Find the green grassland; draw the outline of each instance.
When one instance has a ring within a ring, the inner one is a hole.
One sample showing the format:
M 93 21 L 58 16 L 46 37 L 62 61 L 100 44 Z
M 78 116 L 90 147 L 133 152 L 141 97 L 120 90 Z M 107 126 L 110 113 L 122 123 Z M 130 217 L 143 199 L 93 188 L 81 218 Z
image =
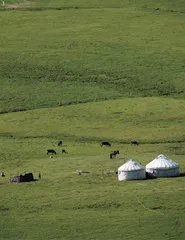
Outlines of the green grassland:
M 6 0 L 4 6 L 0 6 L 0 84 L 1 88 L 0 103 L 0 170 L 5 172 L 5 178 L 0 178 L 0 240 L 14 240 L 51 239 L 66 240 L 79 239 L 98 240 L 111 239 L 144 240 L 149 238 L 153 240 L 185 239 L 184 225 L 185 221 L 184 205 L 185 191 L 185 177 L 137 181 L 119 182 L 115 173 L 118 167 L 130 159 L 135 159 L 144 166 L 158 155 L 163 154 L 179 163 L 181 173 L 185 172 L 185 122 L 185 89 L 184 72 L 185 68 L 184 39 L 185 1 L 157 0 L 149 1 L 145 0 L 59 1 L 37 0 L 33 2 L 25 1 Z M 36 179 L 40 171 L 42 178 L 34 182 L 17 184 L 9 183 L 11 176 L 32 171 Z M 113 160 L 109 159 L 110 150 L 120 150 L 120 156 Z M 46 153 L 49 148 L 54 148 L 58 154 L 50 159 Z M 99 146 L 102 140 L 111 141 L 112 147 L 108 148 Z M 87 175 L 77 175 L 75 170 L 85 170 L 91 172 Z M 131 146 L 130 140 L 139 140 L 139 146 Z M 59 140 L 63 141 L 63 147 L 56 146 Z M 61 148 L 66 148 L 67 154 L 62 154 Z
M 152 239 L 184 239 L 184 185 L 185 177 L 127 182 L 119 182 L 115 173 L 118 167 L 131 158 L 136 160 L 145 165 L 157 156 L 162 153 L 178 162 L 182 173 L 185 169 L 184 156 L 185 152 L 183 112 L 184 100 L 154 97 L 156 98 L 136 98 L 115 100 L 102 102 L 80 104 L 55 108 L 34 110 L 14 113 L 2 114 L 0 119 L 1 167 L 6 172 L 6 177 L 0 180 L 0 188 L 3 198 L 1 198 L 1 239 L 8 239 L 96 239 L 147 239 L 148 235 L 152 235 Z M 40 171 L 42 175 L 42 179 L 33 183 L 17 184 L 9 184 L 9 179 L 14 175 L 30 171 L 33 172 L 36 179 Z M 120 157 L 114 160 L 109 159 L 110 150 L 120 149 Z M 58 154 L 52 158 L 46 155 L 47 148 L 54 148 Z M 110 140 L 112 148 L 100 147 L 100 140 Z M 140 141 L 140 146 L 131 146 L 129 141 L 135 137 Z M 75 174 L 76 170 L 85 170 L 90 172 L 88 176 Z M 63 139 L 63 147 L 57 147 L 58 139 Z M 66 148 L 68 154 L 61 154 L 61 148 Z
M 22 11 L 18 9 L 13 10 L 1 11 L 1 33 L 0 37 L 1 45 L 0 49 L 1 83 L 2 89 L 0 101 L 0 112 L 6 112 L 45 107 L 58 106 L 74 103 L 111 99 L 122 97 L 159 96 L 163 95 L 184 98 L 184 33 L 184 14 L 179 12 L 157 11 L 150 8 L 143 10 L 139 7 L 131 8 L 127 2 L 127 7 L 115 8 L 103 8 L 73 9 L 65 11 L 50 10 L 44 11 Z

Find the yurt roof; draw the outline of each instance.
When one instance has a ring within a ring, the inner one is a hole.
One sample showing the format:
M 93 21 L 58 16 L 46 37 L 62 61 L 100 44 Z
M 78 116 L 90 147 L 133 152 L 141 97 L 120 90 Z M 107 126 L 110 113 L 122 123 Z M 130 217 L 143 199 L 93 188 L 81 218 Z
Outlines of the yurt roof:
M 124 164 L 117 169 L 120 171 L 135 171 L 144 169 L 144 167 L 142 165 L 135 161 L 131 159 L 129 160 Z
M 151 168 L 156 169 L 163 169 L 176 168 L 180 166 L 175 162 L 170 159 L 169 159 L 165 156 L 162 154 L 159 155 L 152 161 L 146 165 L 146 168 L 151 169 Z

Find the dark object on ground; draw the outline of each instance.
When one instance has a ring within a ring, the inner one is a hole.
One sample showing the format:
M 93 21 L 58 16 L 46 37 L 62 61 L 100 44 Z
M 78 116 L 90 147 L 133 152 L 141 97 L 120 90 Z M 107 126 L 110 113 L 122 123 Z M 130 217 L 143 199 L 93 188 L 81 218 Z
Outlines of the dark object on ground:
M 39 171 L 38 178 L 41 179 L 41 173 Z
M 105 141 L 106 142 L 101 142 L 101 144 L 99 145 L 104 146 L 109 146 L 110 148 L 111 144 L 110 143 Z
M 62 149 L 62 153 L 68 154 L 67 153 L 65 149 Z
M 79 175 L 86 174 L 84 175 L 91 173 L 88 171 L 77 170 L 76 173 Z
M 131 141 L 131 145 L 138 145 L 139 143 L 137 141 L 133 140 Z
M 115 158 L 118 153 L 119 155 L 119 150 L 114 150 L 116 151 L 111 151 L 110 155 L 110 159 Z
M 1 177 L 5 177 L 5 175 L 3 171 L 1 174 Z
M 58 144 L 58 146 L 61 146 L 62 145 L 62 141 L 59 141 Z
M 22 175 L 22 174 L 18 176 L 14 176 L 11 180 L 11 182 L 19 182 L 17 183 L 22 182 L 27 182 L 34 181 L 34 178 L 32 173 L 28 173 L 24 175 Z
M 20 183 L 18 182 L 23 182 L 22 179 L 22 175 L 18 176 L 14 176 L 11 180 L 11 182 L 15 182 Z
M 56 154 L 56 151 L 52 149 L 48 149 L 47 152 L 47 154 L 51 153 L 52 154 Z
M 146 172 L 146 179 L 156 179 L 157 177 L 150 173 Z
M 32 173 L 25 173 L 27 174 L 23 175 L 23 180 L 26 182 L 34 181 L 34 178 Z

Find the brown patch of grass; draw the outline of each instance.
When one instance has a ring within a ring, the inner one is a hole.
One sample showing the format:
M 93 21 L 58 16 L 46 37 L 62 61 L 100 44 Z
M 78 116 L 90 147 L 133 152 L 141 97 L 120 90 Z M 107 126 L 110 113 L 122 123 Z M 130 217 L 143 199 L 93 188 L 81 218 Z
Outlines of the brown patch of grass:
M 5 4 L 5 6 L 4 7 L 9 9 L 13 9 L 22 8 L 30 7 L 31 3 L 27 2 L 23 2 L 21 3 L 9 4 Z

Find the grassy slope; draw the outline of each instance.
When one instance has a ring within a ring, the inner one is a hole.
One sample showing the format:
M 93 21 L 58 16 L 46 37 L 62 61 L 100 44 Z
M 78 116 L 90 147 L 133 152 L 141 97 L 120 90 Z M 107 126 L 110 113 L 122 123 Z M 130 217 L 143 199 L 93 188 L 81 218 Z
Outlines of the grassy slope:
M 21 239 L 106 239 L 131 239 L 135 238 L 139 239 L 147 239 L 148 235 L 152 235 L 152 239 L 184 239 L 184 189 L 184 179 L 180 178 L 173 179 L 153 180 L 154 181 L 120 183 L 113 177 L 102 174 L 98 175 L 96 174 L 88 176 L 77 176 L 73 173 L 71 168 L 66 169 L 63 167 L 69 164 L 73 165 L 74 160 L 68 160 L 58 158 L 56 162 L 52 163 L 48 160 L 42 159 L 50 168 L 50 172 L 46 172 L 41 181 L 29 184 L 1 186 L 4 194 L 4 201 L 2 205 L 1 218 L 3 218 L 1 225 L 1 235 L 2 239 L 15 239 L 15 237 Z M 94 159 L 87 158 L 86 161 L 93 163 Z M 102 159 L 102 163 L 108 162 Z
M 185 151 L 184 138 L 184 34 L 184 16 L 181 12 L 185 9 L 184 1 L 125 1 L 38 1 L 35 10 L 50 8 L 50 11 L 0 11 L 1 20 L 0 75 L 1 92 L 0 107 L 1 112 L 65 105 L 73 103 L 115 98 L 121 98 L 117 100 L 45 109 L 0 115 L 0 169 L 5 171 L 6 177 L 0 179 L 0 219 L 0 239 L 6 240 L 15 239 L 111 239 L 148 239 L 149 235 L 153 239 L 184 239 L 185 235 L 184 226 L 185 222 L 184 209 L 184 178 L 162 179 L 138 182 L 118 182 L 116 175 L 106 174 L 110 170 L 115 170 L 129 158 L 134 158 L 144 165 L 161 153 L 177 161 L 181 167 L 181 171 L 185 171 L 184 156 Z M 42 173 L 41 181 L 25 184 L 1 184 L 9 181 L 10 176 L 31 170 L 37 178 L 38 171 Z M 99 142 L 103 139 L 112 141 L 112 149 L 119 149 L 121 153 L 119 158 L 114 161 L 109 160 L 110 149 L 100 147 Z M 152 95 L 166 95 L 183 98 L 178 100 L 167 98 L 139 98 L 125 99 L 120 97 L 154 96 Z M 56 144 L 59 139 L 64 140 L 64 147 L 68 151 L 68 155 L 62 155 Z M 57 149 L 57 157 L 52 159 L 46 156 L 46 148 Z M 72 173 L 78 169 L 91 171 L 90 176 L 78 176 Z M 56 8 L 76 6 L 84 9 L 65 11 L 56 11 Z M 137 148 L 127 143 L 132 139 L 137 139 L 142 143 Z M 158 6 L 161 11 L 154 11 Z M 16 3 L 9 0 L 5 3 Z
M 124 8 L 96 8 L 61 11 L 52 10 L 48 11 L 1 11 L 1 46 L 0 50 L 1 54 L 0 64 L 1 68 L 1 75 L 0 80 L 2 88 L 0 102 L 0 111 L 2 112 L 53 106 L 82 102 L 131 96 L 143 96 L 166 95 L 184 98 L 184 26 L 184 14 L 177 12 L 155 11 L 151 9 L 158 3 L 148 3 L 148 8 L 144 9 L 139 5 L 132 5 L 127 2 Z M 111 6 L 114 2 L 102 3 L 102 7 Z M 178 11 L 178 7 L 174 4 L 174 9 Z
M 70 8 L 68 7 L 75 8 L 75 7 L 82 8 L 126 8 L 130 7 L 131 8 L 152 9 L 160 8 L 162 10 L 177 11 L 181 11 L 185 10 L 185 4 L 183 0 L 178 0 L 174 2 L 173 0 L 137 0 L 139 1 L 133 0 L 123 0 L 125 1 L 119 0 L 115 0 L 117 1 L 111 0 L 100 0 L 102 1 L 96 0 L 91 0 L 87 1 L 75 0 L 70 1 L 62 0 L 57 0 L 53 1 L 47 0 L 35 0 L 34 2 L 36 7 L 42 6 L 44 10 L 44 8 Z M 7 0 L 6 3 L 8 4 L 20 2 L 28 2 L 32 3 L 32 1 L 24 1 L 26 0 L 21 1 L 11 0 Z
M 132 98 L 130 99 L 125 99 L 117 100 L 68 106 L 51 109 L 43 109 L 32 111 L 21 112 L 13 114 L 11 113 L 2 115 L 0 121 L 0 132 L 2 136 L 9 137 L 9 136 L 21 138 L 28 137 L 40 137 L 73 139 L 77 141 L 83 141 L 90 142 L 99 141 L 105 139 L 119 143 L 129 143 L 131 139 L 136 139 L 143 143 L 155 143 L 184 141 L 185 136 L 182 130 L 184 127 L 185 112 L 183 111 L 184 107 L 184 100 L 176 100 L 168 98 Z
M 129 158 L 134 158 L 144 165 L 162 153 L 178 162 L 181 167 L 181 172 L 185 170 L 184 158 L 185 146 L 183 142 L 177 142 L 182 140 L 184 124 L 182 120 L 184 112 L 179 110 L 184 106 L 184 100 L 175 100 L 167 98 L 139 98 L 137 99 L 126 99 L 95 103 L 91 103 L 62 107 L 54 109 L 46 109 L 1 115 L 0 128 L 1 135 L 0 142 L 2 147 L 1 152 L 1 167 L 6 173 L 6 179 L 0 179 L 1 183 L 9 181 L 10 176 L 28 171 L 34 172 L 35 178 L 40 170 L 42 177 L 41 181 L 25 184 L 6 184 L 0 185 L 3 196 L 1 200 L 1 212 L 3 221 L 0 225 L 2 239 L 14 239 L 14 237 L 21 239 L 104 239 L 130 239 L 148 239 L 148 234 L 152 235 L 152 239 L 184 239 L 185 233 L 183 228 L 185 220 L 183 211 L 184 193 L 184 178 L 162 179 L 138 182 L 118 182 L 116 175 L 106 174 L 110 170 L 115 170 Z M 113 149 L 120 149 L 120 157 L 113 161 L 109 161 L 109 153 Z M 110 139 L 112 144 L 112 149 L 100 147 L 99 143 L 102 138 Z M 58 139 L 64 140 L 64 148 L 68 151 L 67 155 L 61 155 L 61 148 L 56 148 Z M 46 154 L 46 148 L 54 148 L 57 152 L 57 156 L 51 159 Z M 87 170 L 92 173 L 88 176 L 78 176 L 74 174 L 77 169 Z M 131 146 L 127 143 L 130 139 L 137 137 L 141 142 L 140 146 Z M 163 143 L 153 144 L 156 140 Z

